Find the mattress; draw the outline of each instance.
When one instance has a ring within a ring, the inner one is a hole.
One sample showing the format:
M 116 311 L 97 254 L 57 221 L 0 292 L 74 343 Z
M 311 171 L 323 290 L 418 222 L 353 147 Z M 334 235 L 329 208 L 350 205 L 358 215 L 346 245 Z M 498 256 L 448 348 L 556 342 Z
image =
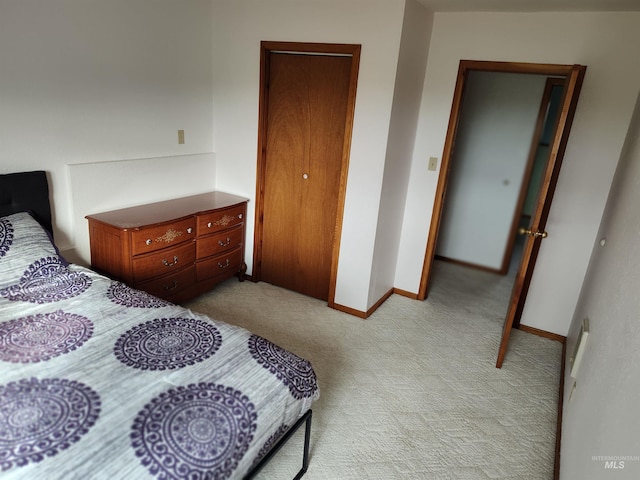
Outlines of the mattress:
M 319 394 L 316 376 L 310 362 L 244 329 L 205 316 L 133 289 L 75 264 L 68 265 L 57 252 L 45 230 L 26 212 L 0 217 L 0 475 L 3 479 L 22 478 L 64 479 L 223 478 L 242 478 L 310 407 Z

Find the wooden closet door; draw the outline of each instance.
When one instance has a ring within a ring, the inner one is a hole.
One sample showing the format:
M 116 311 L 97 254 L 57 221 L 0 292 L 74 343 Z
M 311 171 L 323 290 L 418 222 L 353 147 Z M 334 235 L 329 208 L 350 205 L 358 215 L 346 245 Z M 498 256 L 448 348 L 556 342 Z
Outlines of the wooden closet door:
M 333 244 L 335 233 L 350 79 L 351 57 L 341 56 L 271 53 L 269 70 L 262 250 L 262 280 L 289 289 L 324 300 L 328 299 Z

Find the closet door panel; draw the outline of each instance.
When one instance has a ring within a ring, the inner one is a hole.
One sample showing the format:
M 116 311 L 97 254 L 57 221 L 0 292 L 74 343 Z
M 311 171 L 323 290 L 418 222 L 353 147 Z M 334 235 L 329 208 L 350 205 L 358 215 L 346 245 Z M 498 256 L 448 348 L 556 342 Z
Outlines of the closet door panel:
M 262 280 L 327 301 L 330 278 L 332 248 L 334 240 L 351 66 L 351 57 L 271 53 L 270 62 L 262 252 Z

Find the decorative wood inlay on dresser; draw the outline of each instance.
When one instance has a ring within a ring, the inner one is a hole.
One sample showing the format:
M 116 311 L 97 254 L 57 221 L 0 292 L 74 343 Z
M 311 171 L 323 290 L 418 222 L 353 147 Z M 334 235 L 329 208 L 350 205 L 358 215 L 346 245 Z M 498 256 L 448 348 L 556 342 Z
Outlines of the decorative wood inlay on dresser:
M 246 268 L 244 257 L 245 223 L 247 199 L 221 192 L 212 192 L 96 214 L 88 215 L 92 267 L 96 270 L 133 287 L 174 302 L 180 302 L 194 297 L 212 288 L 218 283 L 234 275 L 243 281 Z

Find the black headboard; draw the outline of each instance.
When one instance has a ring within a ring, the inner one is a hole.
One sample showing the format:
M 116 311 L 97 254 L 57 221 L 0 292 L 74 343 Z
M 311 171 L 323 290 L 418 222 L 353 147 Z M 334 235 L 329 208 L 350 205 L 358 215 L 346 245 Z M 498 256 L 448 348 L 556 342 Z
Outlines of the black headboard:
M 0 175 L 0 216 L 5 216 L 14 213 L 25 211 L 30 212 L 52 235 L 52 223 L 48 183 L 45 171 L 32 171 Z

